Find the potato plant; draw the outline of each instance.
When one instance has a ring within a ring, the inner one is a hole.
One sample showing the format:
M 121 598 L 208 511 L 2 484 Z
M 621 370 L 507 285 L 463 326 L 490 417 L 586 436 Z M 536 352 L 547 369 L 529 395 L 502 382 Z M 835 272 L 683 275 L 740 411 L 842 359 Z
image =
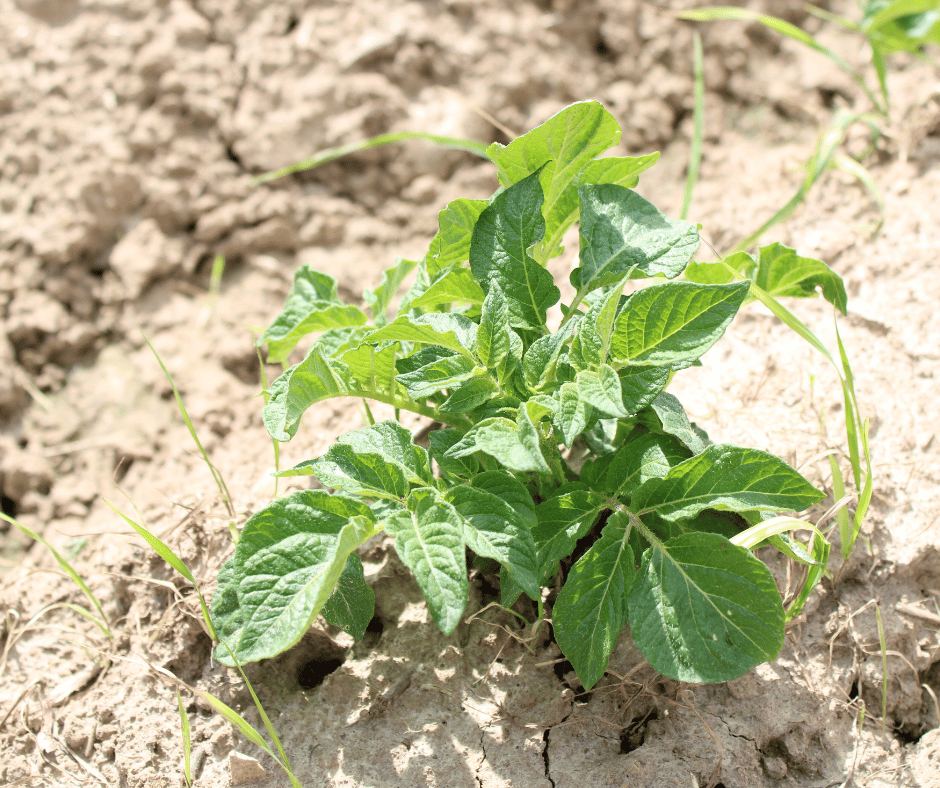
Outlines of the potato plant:
M 307 409 L 330 397 L 357 397 L 418 414 L 437 424 L 425 450 L 397 420 L 382 421 L 344 435 L 324 454 L 280 473 L 284 476 L 314 475 L 328 490 L 299 490 L 276 500 L 250 518 L 220 576 L 211 614 L 221 640 L 215 655 L 227 665 L 272 657 L 297 643 L 317 615 L 360 638 L 375 609 L 356 548 L 384 530 L 423 591 L 432 616 L 445 635 L 458 627 L 468 602 L 468 554 L 499 567 L 501 600 L 508 607 L 525 594 L 542 609 L 547 589 L 564 580 L 550 611 L 554 637 L 587 689 L 597 684 L 621 631 L 628 626 L 636 644 L 659 673 L 687 682 L 724 682 L 778 655 L 787 614 L 769 569 L 747 548 L 765 539 L 821 572 L 820 555 L 761 525 L 781 511 L 804 511 L 825 495 L 779 458 L 757 449 L 711 443 L 666 387 L 674 374 L 695 364 L 722 335 L 755 284 L 774 295 L 813 295 L 817 290 L 844 311 L 845 289 L 835 272 L 778 244 L 729 260 L 732 266 L 690 263 L 699 246 L 698 226 L 666 217 L 632 189 L 658 156 L 597 158 L 619 141 L 620 128 L 597 102 L 576 103 L 510 144 L 488 148 L 502 186 L 490 200 L 455 199 L 440 214 L 440 229 L 421 262 L 399 260 L 364 297 L 369 312 L 339 300 L 334 280 L 305 266 L 298 271 L 283 310 L 263 336 L 270 362 L 283 362 L 305 336 L 317 334 L 305 357 L 272 383 L 262 419 L 275 440 L 289 441 Z M 562 251 L 562 236 L 578 223 L 579 264 L 570 277 L 575 296 L 549 319 L 561 293 L 545 264 Z M 417 279 L 392 313 L 393 297 L 414 268 Z M 584 463 L 569 461 L 575 448 Z

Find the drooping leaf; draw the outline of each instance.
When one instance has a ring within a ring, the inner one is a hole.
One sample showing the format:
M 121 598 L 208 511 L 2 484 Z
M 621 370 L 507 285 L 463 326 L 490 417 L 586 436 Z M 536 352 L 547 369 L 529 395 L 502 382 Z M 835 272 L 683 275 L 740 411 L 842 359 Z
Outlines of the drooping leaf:
M 551 472 L 541 452 L 538 435 L 525 407 L 519 407 L 516 422 L 506 418 L 498 417 L 487 418 L 473 426 L 460 441 L 448 450 L 447 456 L 457 458 L 481 451 L 497 459 L 502 465 L 511 470 L 522 472 L 532 471 L 547 474 Z
M 487 200 L 473 200 L 462 198 L 451 201 L 439 214 L 439 231 L 431 242 L 425 261 L 428 275 L 434 278 L 441 272 L 468 260 L 472 231 L 480 214 L 487 206 Z
M 784 633 L 784 613 L 779 592 L 767 567 L 743 548 L 738 547 L 720 535 L 708 533 L 689 533 L 648 549 L 628 596 L 629 614 L 633 639 L 654 668 L 660 673 L 680 681 L 717 683 L 734 679 L 758 664 L 775 658 L 782 645 Z
M 412 300 L 411 304 L 412 308 L 431 309 L 455 302 L 459 303 L 482 304 L 484 300 L 484 292 L 468 268 L 456 268 L 448 271 L 435 281 L 419 296 Z
M 493 282 L 498 283 L 506 298 L 510 326 L 545 331 L 546 310 L 558 301 L 560 293 L 551 274 L 531 257 L 529 250 L 544 234 L 545 224 L 541 213 L 542 195 L 537 172 L 500 193 L 481 214 L 474 228 L 470 248 L 470 266 L 473 274 L 486 293 Z
M 682 405 L 675 396 L 667 392 L 663 392 L 650 404 L 650 408 L 655 414 L 663 431 L 678 438 L 693 454 L 699 454 L 705 449 L 706 443 L 702 436 L 691 423 Z
M 745 252 L 737 252 L 725 258 L 723 262 L 706 263 L 694 261 L 687 266 L 685 272 L 685 278 L 689 281 L 704 284 L 726 284 L 734 281 L 735 277 L 728 267 L 750 279 L 757 264 L 753 256 Z
M 606 502 L 605 497 L 598 493 L 585 489 L 574 487 L 559 494 L 539 504 L 536 508 L 538 523 L 533 533 L 538 553 L 540 579 L 544 582 L 555 572 L 558 562 L 572 552 L 578 540 L 586 534 L 596 521 Z
M 338 438 L 338 443 L 350 446 L 354 452 L 362 454 L 374 453 L 382 457 L 384 461 L 397 466 L 403 471 L 409 483 L 419 485 L 432 485 L 434 480 L 427 451 L 423 448 L 415 445 L 410 432 L 396 421 L 386 420 L 373 425 L 346 433 Z
M 352 375 L 354 387 L 367 392 L 377 392 L 394 396 L 396 389 L 396 358 L 399 347 L 396 343 L 390 343 L 381 348 L 364 342 L 342 354 L 341 359 Z
M 277 500 L 250 518 L 242 532 L 228 571 L 220 606 L 213 605 L 213 619 L 238 661 L 244 663 L 275 656 L 298 642 L 332 594 L 351 552 L 374 533 L 374 521 L 370 509 L 360 502 L 322 491 L 303 490 Z M 218 661 L 230 666 L 235 664 L 225 647 L 215 650 Z
M 368 336 L 368 342 L 380 342 L 396 340 L 440 346 L 464 355 L 470 358 L 477 327 L 475 323 L 465 316 L 457 314 L 430 313 L 418 316 L 401 315 L 390 324 L 377 330 Z
M 601 536 L 573 566 L 553 608 L 552 623 L 557 643 L 574 668 L 585 690 L 590 690 L 603 675 L 619 634 L 627 622 L 627 595 L 634 577 L 634 556 L 627 539 L 629 520 L 625 513 L 617 512 L 610 516 L 602 531 Z
M 336 280 L 305 265 L 296 272 L 293 284 L 281 312 L 260 338 L 259 344 L 268 344 L 268 360 L 273 363 L 284 361 L 302 337 L 313 332 L 342 327 L 363 325 L 368 317 L 357 307 L 343 303 L 338 299 Z
M 500 391 L 498 384 L 489 376 L 484 375 L 471 378 L 454 389 L 450 395 L 438 408 L 438 413 L 466 413 L 479 407 L 498 395 Z
M 384 521 L 386 531 L 395 538 L 396 552 L 413 573 L 426 598 L 430 612 L 445 636 L 451 634 L 458 624 L 468 601 L 469 591 L 463 533 L 463 520 L 451 504 L 442 499 L 436 491 L 427 488 L 413 491 L 408 500 L 408 510 L 393 514 Z
M 329 623 L 339 627 L 356 640 L 361 640 L 374 613 L 374 593 L 365 580 L 362 562 L 358 555 L 351 553 L 341 575 L 336 588 L 322 609 L 321 614 Z
M 672 467 L 689 458 L 689 451 L 673 436 L 648 432 L 625 443 L 613 453 L 589 461 L 582 468 L 580 480 L 593 489 L 605 492 L 613 496 L 630 496 L 641 485 L 651 478 L 663 478 Z
M 489 369 L 495 369 L 510 352 L 509 321 L 508 303 L 498 282 L 492 282 L 483 304 L 479 327 L 477 331 L 475 353 L 481 364 Z
M 830 267 L 820 261 L 798 256 L 795 250 L 777 243 L 759 249 L 758 265 L 754 277 L 754 283 L 774 297 L 811 297 L 816 295 L 816 288 L 820 287 L 823 297 L 845 315 L 847 308 L 847 296 L 843 281 Z
M 373 314 L 373 319 L 376 325 L 384 325 L 387 321 L 386 313 L 393 298 L 410 272 L 417 266 L 417 262 L 398 258 L 395 265 L 383 271 L 382 282 L 375 290 L 367 289 L 363 290 L 363 299 L 369 306 Z
M 269 394 L 269 399 L 262 412 L 263 421 L 270 435 L 277 441 L 289 441 L 295 434 L 302 416 L 306 409 L 315 403 L 331 397 L 347 395 L 354 391 L 349 369 L 344 363 L 324 356 L 322 349 L 315 345 L 302 362 L 287 370 L 273 382 Z
M 413 399 L 422 399 L 444 389 L 453 387 L 473 377 L 476 366 L 474 361 L 466 356 L 454 354 L 439 358 L 429 364 L 420 367 L 413 371 L 398 375 L 397 379 L 399 383 L 403 385 Z
M 581 200 L 580 223 L 580 261 L 576 285 L 580 289 L 592 289 L 613 284 L 633 271 L 645 276 L 662 274 L 671 279 L 679 275 L 700 245 L 696 225 L 666 217 L 651 204 L 631 190 L 617 185 L 583 185 L 579 191 Z
M 824 495 L 781 459 L 759 450 L 719 444 L 707 447 L 704 451 L 670 469 L 663 479 L 650 479 L 637 490 L 630 506 L 635 512 L 653 511 L 666 520 L 689 518 L 706 508 L 736 511 L 789 510 L 800 511 L 823 499 Z
M 682 281 L 650 286 L 633 294 L 617 319 L 611 345 L 611 356 L 615 359 L 635 365 L 672 365 L 699 358 L 720 338 L 747 295 L 750 285 L 746 282 L 723 285 L 703 285 Z

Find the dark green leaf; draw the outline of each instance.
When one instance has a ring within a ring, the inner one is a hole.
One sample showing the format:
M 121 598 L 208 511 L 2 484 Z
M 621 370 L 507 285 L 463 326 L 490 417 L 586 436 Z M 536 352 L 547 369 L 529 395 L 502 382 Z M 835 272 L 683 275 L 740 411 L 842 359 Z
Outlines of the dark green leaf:
M 472 378 L 458 386 L 438 408 L 439 413 L 465 413 L 471 411 L 492 399 L 499 393 L 499 388 L 497 383 L 487 376 L 481 376 Z
M 533 532 L 538 552 L 539 566 L 539 576 L 543 583 L 556 571 L 558 562 L 573 551 L 578 539 L 584 536 L 596 521 L 606 502 L 605 497 L 590 490 L 573 488 L 543 502 L 536 507 L 537 525 Z
M 551 472 L 541 452 L 538 434 L 524 406 L 519 408 L 516 422 L 500 417 L 488 418 L 478 423 L 467 432 L 463 439 L 453 446 L 447 453 L 449 457 L 458 458 L 481 450 L 498 460 L 502 465 L 511 470 L 523 472 L 532 471 L 547 474 Z
M 454 429 L 442 429 L 440 430 L 432 430 L 429 435 L 430 449 L 431 456 L 445 473 L 461 478 L 470 478 L 479 471 L 479 462 L 472 454 L 463 456 L 459 458 L 452 458 L 447 455 L 447 451 L 462 439 L 462 434 Z
M 456 627 L 467 604 L 469 593 L 463 534 L 463 520 L 452 505 L 443 500 L 435 490 L 423 489 L 413 491 L 408 501 L 408 510 L 392 514 L 384 523 L 387 532 L 395 537 L 395 548 L 402 560 L 412 571 L 425 596 L 431 613 L 443 633 L 448 636 Z
M 576 377 L 576 382 L 580 397 L 599 412 L 602 416 L 612 418 L 632 415 L 624 407 L 619 376 L 612 366 L 602 364 L 597 371 L 586 370 L 578 373 Z
M 558 362 L 565 345 L 573 330 L 578 324 L 577 318 L 568 322 L 557 331 L 539 338 L 526 351 L 523 360 L 523 369 L 525 382 L 530 391 L 536 392 L 548 389 L 555 379 L 555 374 Z
M 784 614 L 780 596 L 769 570 L 746 550 L 716 534 L 690 533 L 668 541 L 659 549 L 652 547 L 644 554 L 641 567 L 628 596 L 629 612 L 633 639 L 656 671 L 679 681 L 716 683 L 734 679 L 753 667 L 776 657 L 782 645 L 784 633 Z
M 317 459 L 303 462 L 291 469 L 276 474 L 282 477 L 305 475 L 315 475 L 325 487 L 340 489 L 349 494 L 371 498 L 388 498 L 399 501 L 409 493 L 410 485 L 401 468 L 384 460 L 378 453 L 357 453 L 351 446 L 337 443 L 333 445 L 326 454 Z
M 634 577 L 634 556 L 627 540 L 629 520 L 625 514 L 618 512 L 611 515 L 602 531 L 601 536 L 573 566 L 553 608 L 552 620 L 555 637 L 562 652 L 572 664 L 585 690 L 590 690 L 604 674 L 611 653 L 621 631 L 627 622 L 627 594 Z
M 658 399 L 669 381 L 670 369 L 662 367 L 625 367 L 619 371 L 621 390 L 624 407 L 628 413 L 635 414 Z
M 494 370 L 510 352 L 509 317 L 507 300 L 498 282 L 493 282 L 483 304 L 479 327 L 477 331 L 475 352 L 482 365 Z
M 410 432 L 395 421 L 386 420 L 364 428 L 346 433 L 338 438 L 338 443 L 350 446 L 354 452 L 362 454 L 377 454 L 385 461 L 401 469 L 409 483 L 419 485 L 433 485 L 434 481 L 429 459 L 426 450 L 414 444 Z
M 689 458 L 689 452 L 675 437 L 654 433 L 645 433 L 624 444 L 614 452 L 586 463 L 581 471 L 580 480 L 595 490 L 605 492 L 613 496 L 630 496 L 642 484 L 652 478 L 664 478 L 671 468 Z
M 259 340 L 259 344 L 268 343 L 268 361 L 274 363 L 284 360 L 302 337 L 313 332 L 342 327 L 363 325 L 368 317 L 357 307 L 341 303 L 337 296 L 337 287 L 334 278 L 303 265 L 295 274 L 294 282 L 281 312 Z
M 488 471 L 474 476 L 471 482 L 472 486 L 488 492 L 500 498 L 513 508 L 520 523 L 524 524 L 531 531 L 537 524 L 535 505 L 527 488 L 510 473 L 503 471 Z
M 667 392 L 663 392 L 651 403 L 650 408 L 657 417 L 663 431 L 668 434 L 676 436 L 693 454 L 699 454 L 705 449 L 706 443 L 695 427 L 691 424 L 683 407 L 675 396 Z
M 571 382 L 565 382 L 555 394 L 557 402 L 553 419 L 553 425 L 558 431 L 565 445 L 570 447 L 576 438 L 583 432 L 591 418 L 593 412 L 591 406 L 580 397 L 578 384 Z
M 653 511 L 666 520 L 689 518 L 706 508 L 736 511 L 759 510 L 803 510 L 823 499 L 824 495 L 782 460 L 766 452 L 728 445 L 711 445 L 699 454 L 673 467 L 663 479 L 650 479 L 636 491 L 630 506 L 636 512 Z
M 374 613 L 374 593 L 365 581 L 363 566 L 359 556 L 352 552 L 349 557 L 333 593 L 322 609 L 321 614 L 329 623 L 339 627 L 356 640 L 361 640 Z
M 572 343 L 569 361 L 578 370 L 595 370 L 607 360 L 615 322 L 623 288 L 629 280 L 627 276 L 613 286 L 592 304 L 586 313 L 578 322 L 578 334 Z
M 748 293 L 750 284 L 746 282 L 724 285 L 703 285 L 687 282 L 671 282 L 645 288 L 633 294 L 617 319 L 611 346 L 611 357 L 637 365 L 672 365 L 700 357 L 720 338 Z
M 630 189 L 611 184 L 582 186 L 579 191 L 581 200 L 580 223 L 580 266 L 576 285 L 581 289 L 594 289 L 615 283 L 633 271 L 645 276 L 660 274 L 672 279 L 681 273 L 700 244 L 696 226 L 680 220 L 670 219 Z
M 544 235 L 545 225 L 541 212 L 542 193 L 537 174 L 533 174 L 498 195 L 481 214 L 473 231 L 470 249 L 470 267 L 474 276 L 486 293 L 494 282 L 498 284 L 506 297 L 510 326 L 545 331 L 546 310 L 558 301 L 560 294 L 551 274 L 531 257 L 528 250 Z

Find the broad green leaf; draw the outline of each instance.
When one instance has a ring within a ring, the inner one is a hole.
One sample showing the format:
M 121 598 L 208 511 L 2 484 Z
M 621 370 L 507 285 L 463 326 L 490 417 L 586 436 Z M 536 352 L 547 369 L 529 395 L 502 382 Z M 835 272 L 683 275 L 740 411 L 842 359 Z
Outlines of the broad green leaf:
M 573 566 L 553 608 L 552 621 L 555 638 L 562 652 L 572 664 L 585 690 L 590 690 L 604 674 L 611 653 L 621 631 L 627 623 L 627 595 L 634 577 L 634 556 L 627 539 L 629 519 L 623 512 L 612 513 L 601 533 L 601 537 Z
M 576 382 L 580 397 L 595 409 L 604 417 L 612 418 L 621 417 L 627 417 L 631 415 L 624 407 L 619 377 L 616 370 L 611 366 L 604 364 L 595 371 L 587 370 L 577 373 Z
M 545 223 L 541 213 L 542 193 L 537 172 L 500 193 L 481 214 L 474 228 L 470 248 L 470 266 L 473 274 L 486 293 L 494 282 L 499 285 L 506 298 L 510 326 L 545 331 L 546 310 L 558 301 L 560 293 L 551 274 L 531 257 L 529 249 L 544 236 Z
M 394 396 L 396 391 L 396 357 L 399 347 L 397 343 L 390 343 L 381 348 L 370 344 L 362 343 L 344 353 L 341 357 L 342 362 L 346 365 L 353 377 L 356 387 L 364 391 L 377 392 Z
M 476 485 L 461 485 L 448 490 L 445 497 L 465 520 L 464 539 L 468 547 L 477 555 L 494 559 L 507 568 L 510 576 L 532 599 L 538 599 L 537 554 L 531 530 L 510 505 L 497 495 Z
M 417 262 L 398 258 L 395 265 L 383 271 L 382 282 L 375 290 L 367 289 L 363 291 L 363 299 L 369 306 L 373 314 L 373 319 L 376 325 L 384 325 L 387 321 L 386 313 L 393 298 L 410 272 L 417 266 Z
M 446 208 L 439 213 L 439 231 L 432 241 L 424 262 L 429 276 L 435 277 L 442 271 L 468 260 L 472 231 L 481 213 L 487 206 L 487 200 L 473 200 L 461 198 L 449 203 Z
M 439 413 L 466 413 L 484 404 L 495 397 L 500 391 L 498 384 L 488 376 L 480 376 L 471 378 L 454 389 L 450 395 L 438 408 Z
M 663 392 L 651 403 L 650 408 L 658 419 L 663 432 L 675 436 L 694 454 L 699 454 L 706 448 L 706 442 L 689 420 L 684 408 L 675 396 L 667 392 Z
M 748 294 L 749 283 L 745 282 L 725 285 L 703 285 L 683 281 L 650 286 L 633 294 L 617 319 L 611 345 L 611 357 L 635 365 L 672 365 L 699 358 L 719 339 Z
M 422 399 L 444 389 L 453 387 L 472 377 L 476 368 L 475 362 L 471 358 L 455 354 L 440 358 L 431 363 L 410 372 L 398 375 L 397 379 L 399 383 L 405 387 L 412 399 Z
M 458 314 L 431 313 L 418 316 L 401 315 L 392 323 L 375 331 L 367 337 L 369 342 L 379 342 L 396 340 L 440 346 L 464 355 L 470 358 L 477 327 L 469 318 Z
M 324 356 L 322 349 L 315 345 L 303 361 L 287 370 L 272 383 L 268 401 L 262 411 L 263 423 L 274 440 L 283 442 L 291 440 L 298 428 L 301 417 L 308 407 L 327 398 L 346 395 L 354 391 L 351 373 L 344 363 Z
M 753 281 L 765 291 L 775 297 L 811 297 L 816 295 L 816 287 L 820 288 L 825 299 L 845 315 L 847 310 L 847 295 L 843 281 L 831 268 L 817 260 L 797 256 L 796 251 L 781 244 L 776 243 L 759 249 L 759 261 Z
M 623 445 L 611 454 L 591 460 L 583 466 L 579 479 L 595 491 L 602 491 L 616 497 L 632 495 L 634 491 L 649 479 L 665 477 L 671 468 L 689 458 L 689 451 L 675 437 L 650 432 L 641 435 Z
M 400 468 L 404 473 L 409 483 L 419 485 L 433 485 L 434 480 L 427 451 L 423 448 L 415 445 L 409 431 L 396 421 L 386 420 L 373 425 L 346 433 L 338 438 L 338 443 L 350 446 L 354 452 L 364 454 L 373 453 L 381 456 L 383 460 Z
M 685 272 L 685 278 L 689 281 L 704 284 L 725 284 L 733 282 L 735 278 L 730 268 L 747 278 L 751 279 L 758 262 L 748 252 L 737 252 L 728 256 L 722 261 L 710 263 L 705 263 L 694 261 L 687 266 Z
M 365 580 L 362 562 L 358 555 L 351 553 L 340 577 L 336 588 L 321 611 L 322 616 L 331 624 L 339 627 L 356 640 L 361 640 L 374 613 L 374 593 Z
M 623 289 L 630 277 L 623 278 L 593 303 L 577 324 L 578 332 L 572 343 L 569 361 L 577 370 L 596 370 L 598 366 L 606 362 Z
M 584 292 L 615 283 L 633 271 L 645 276 L 662 274 L 671 279 L 679 275 L 700 245 L 696 225 L 666 217 L 650 203 L 631 190 L 617 185 L 583 185 L 579 191 L 581 200 L 580 223 L 580 268 L 576 269 L 577 280 L 572 283 Z
M 419 296 L 411 301 L 412 308 L 431 309 L 456 302 L 461 303 L 482 304 L 484 300 L 484 292 L 468 268 L 456 268 L 449 271 L 435 281 Z
M 536 508 L 538 523 L 533 532 L 538 552 L 540 580 L 544 583 L 556 571 L 558 562 L 563 558 L 571 554 L 578 540 L 586 534 L 594 524 L 606 503 L 606 498 L 600 494 L 589 490 L 575 488 L 566 491 L 539 504 Z
M 573 319 L 553 333 L 540 337 L 526 350 L 522 363 L 525 383 L 531 392 L 543 391 L 550 388 L 555 379 L 556 369 L 565 344 L 578 323 L 578 319 Z
M 430 612 L 445 636 L 451 634 L 458 624 L 468 601 L 469 593 L 463 532 L 463 520 L 451 504 L 442 499 L 436 491 L 423 489 L 414 491 L 409 497 L 408 510 L 393 514 L 384 521 L 386 531 L 395 538 L 395 547 L 401 559 L 412 571 L 426 598 Z
M 431 430 L 429 435 L 430 451 L 431 456 L 445 473 L 461 478 L 472 478 L 479 470 L 479 461 L 471 454 L 456 458 L 449 457 L 446 452 L 462 439 L 462 434 L 454 429 Z
M 565 382 L 555 394 L 557 402 L 553 418 L 553 425 L 560 434 L 565 446 L 570 447 L 574 441 L 584 430 L 592 417 L 592 407 L 580 396 L 578 384 L 572 382 Z
M 660 367 L 625 367 L 619 371 L 621 391 L 624 407 L 629 413 L 634 414 L 653 403 L 660 397 L 669 380 L 671 372 L 668 368 Z
M 448 450 L 447 456 L 457 459 L 480 450 L 495 458 L 508 469 L 521 472 L 535 472 L 547 474 L 551 472 L 541 452 L 538 434 L 528 415 L 527 409 L 523 406 L 518 409 L 516 422 L 500 417 L 487 418 L 473 426 L 460 441 Z
M 363 325 L 368 317 L 357 307 L 343 303 L 338 299 L 336 280 L 305 265 L 295 273 L 294 281 L 282 311 L 258 341 L 259 345 L 268 343 L 268 360 L 273 363 L 284 361 L 302 337 L 313 332 L 342 327 Z
M 475 354 L 484 367 L 495 369 L 510 352 L 509 321 L 508 302 L 498 282 L 492 282 L 482 307 L 482 312 L 476 336 Z
M 245 663 L 275 656 L 298 642 L 332 594 L 351 552 L 375 533 L 373 515 L 365 504 L 323 491 L 303 490 L 279 499 L 251 517 L 243 530 L 227 572 L 219 605 L 213 604 L 214 623 L 239 663 Z M 216 658 L 225 665 L 235 665 L 226 648 L 216 648 Z
M 510 473 L 505 471 L 487 471 L 474 476 L 471 481 L 472 486 L 488 492 L 498 497 L 512 507 L 516 514 L 518 521 L 530 530 L 534 529 L 538 522 L 532 497 L 526 486 Z
M 759 510 L 803 510 L 823 499 L 824 495 L 781 459 L 759 450 L 719 444 L 707 447 L 704 451 L 672 468 L 663 479 L 650 479 L 637 490 L 631 502 L 631 508 L 638 513 L 653 511 L 666 520 L 689 518 L 706 508 L 736 511 Z
M 409 493 L 410 485 L 403 469 L 397 465 L 386 461 L 380 454 L 359 452 L 347 444 L 337 443 L 330 447 L 327 453 L 317 459 L 303 462 L 291 469 L 277 473 L 281 477 L 308 475 L 315 475 L 325 487 L 342 490 L 348 494 L 370 498 L 387 498 L 400 501 Z
M 747 551 L 717 534 L 690 533 L 668 541 L 659 548 L 651 547 L 644 554 L 640 569 L 628 595 L 632 638 L 656 671 L 679 681 L 716 683 L 734 679 L 753 667 L 776 657 L 783 643 L 784 613 L 779 593 L 768 568 Z

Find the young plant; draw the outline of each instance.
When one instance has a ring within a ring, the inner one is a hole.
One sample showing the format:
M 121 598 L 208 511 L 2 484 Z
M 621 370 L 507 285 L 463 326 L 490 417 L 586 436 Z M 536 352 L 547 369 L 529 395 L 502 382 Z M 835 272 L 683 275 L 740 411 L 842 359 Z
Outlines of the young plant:
M 632 190 L 640 174 L 656 162 L 657 154 L 634 158 L 596 158 L 619 141 L 620 127 L 599 103 L 574 104 L 507 146 L 492 144 L 486 154 L 497 166 L 501 188 L 490 200 L 455 199 L 440 214 L 440 229 L 420 263 L 400 259 L 375 290 L 363 293 L 372 315 L 339 300 L 334 280 L 305 266 L 298 271 L 283 310 L 262 337 L 271 361 L 283 362 L 304 336 L 318 334 L 304 359 L 273 381 L 263 413 L 264 425 L 278 442 L 292 439 L 307 408 L 332 396 L 378 401 L 440 423 L 425 451 L 397 421 L 385 421 L 345 434 L 325 453 L 278 475 L 314 475 L 333 492 L 303 489 L 283 497 L 251 516 L 219 577 L 211 615 L 221 641 L 215 657 L 229 665 L 272 657 L 297 643 L 318 614 L 359 638 L 373 614 L 374 600 L 355 549 L 382 530 L 394 537 L 397 553 L 415 575 L 434 619 L 446 635 L 458 627 L 468 601 L 467 552 L 499 564 L 502 602 L 509 607 L 524 593 L 542 607 L 544 588 L 568 571 L 551 613 L 555 638 L 587 689 L 600 680 L 620 632 L 629 624 L 635 642 L 658 672 L 686 682 L 724 682 L 777 655 L 784 636 L 785 610 L 770 571 L 750 550 L 767 540 L 816 569 L 825 562 L 826 542 L 814 537 L 812 555 L 784 534 L 802 521 L 759 529 L 781 510 L 800 512 L 825 496 L 783 461 L 761 450 L 711 444 L 666 387 L 674 374 L 694 364 L 717 341 L 754 288 L 780 296 L 822 294 L 844 309 L 845 289 L 834 271 L 776 244 L 751 264 L 738 259 L 731 275 L 697 265 L 697 281 L 679 280 L 700 245 L 697 226 L 667 217 Z M 576 293 L 555 322 L 549 317 L 561 294 L 545 265 L 562 251 L 561 238 L 578 222 L 581 260 L 569 279 Z M 415 267 L 418 277 L 392 316 L 388 314 L 396 290 Z M 580 468 L 567 461 L 576 442 L 588 458 Z

